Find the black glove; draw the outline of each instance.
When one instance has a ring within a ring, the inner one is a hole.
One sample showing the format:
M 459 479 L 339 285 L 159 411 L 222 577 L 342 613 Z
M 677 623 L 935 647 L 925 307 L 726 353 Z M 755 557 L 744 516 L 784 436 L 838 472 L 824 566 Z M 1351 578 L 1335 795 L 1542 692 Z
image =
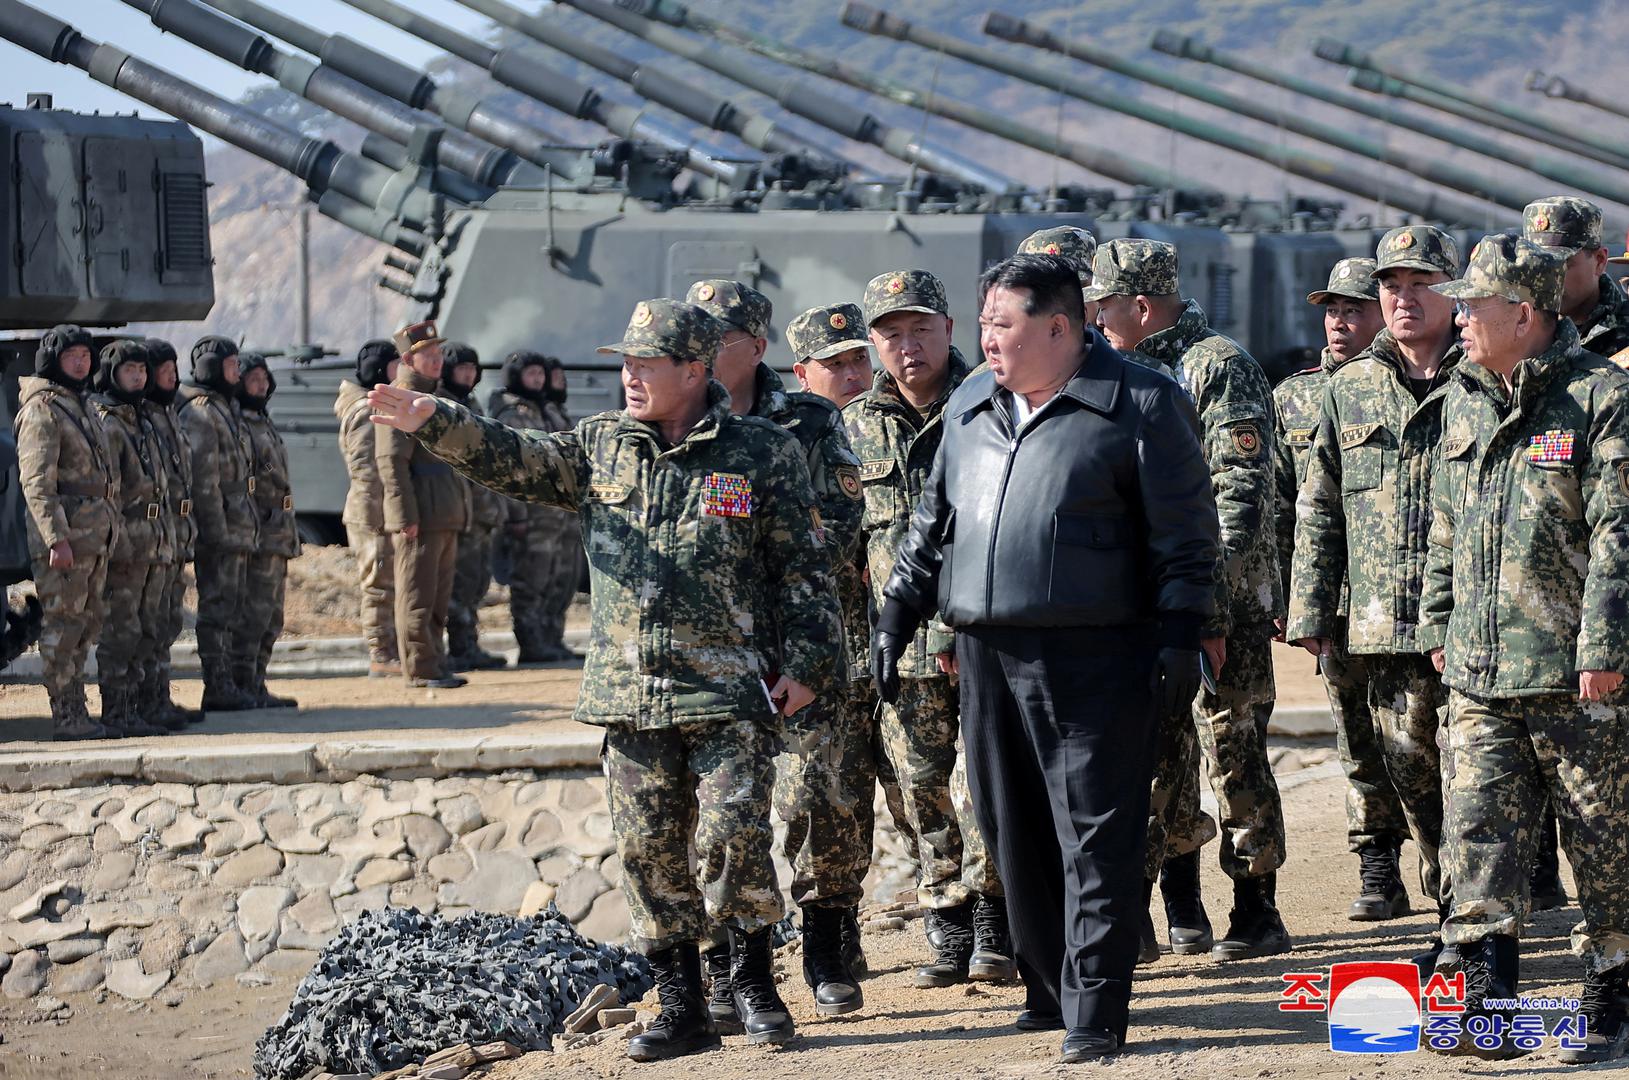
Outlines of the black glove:
M 878 695 L 884 703 L 892 704 L 898 699 L 900 688 L 898 665 L 909 639 L 882 629 L 877 629 L 873 635 L 871 654 L 871 670 Z
M 1159 649 L 1151 678 L 1151 691 L 1162 719 L 1183 714 L 1190 709 L 1199 689 L 1201 680 L 1200 651 L 1167 646 Z

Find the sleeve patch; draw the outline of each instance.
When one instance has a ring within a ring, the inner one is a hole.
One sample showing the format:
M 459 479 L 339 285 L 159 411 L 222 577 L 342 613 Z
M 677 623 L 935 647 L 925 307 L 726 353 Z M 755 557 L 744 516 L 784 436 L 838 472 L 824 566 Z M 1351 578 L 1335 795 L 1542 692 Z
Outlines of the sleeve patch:
M 862 492 L 860 470 L 852 466 L 839 466 L 833 470 L 839 485 L 844 494 L 851 499 L 858 500 L 862 498 Z
M 1240 423 L 1232 427 L 1229 432 L 1235 449 L 1241 454 L 1250 457 L 1257 455 L 1261 449 L 1261 438 L 1259 430 L 1254 423 Z

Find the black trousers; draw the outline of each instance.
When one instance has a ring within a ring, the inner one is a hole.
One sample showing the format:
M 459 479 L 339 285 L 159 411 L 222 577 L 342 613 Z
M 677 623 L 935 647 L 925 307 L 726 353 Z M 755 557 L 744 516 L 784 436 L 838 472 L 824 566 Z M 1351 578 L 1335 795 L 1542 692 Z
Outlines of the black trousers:
M 1103 1029 L 1125 1039 L 1132 978 L 1137 953 L 1148 809 L 1158 723 L 1149 684 L 1156 648 L 1136 629 L 1109 635 L 1100 630 L 1037 630 L 976 626 L 957 629 L 961 715 L 969 785 L 977 820 L 1004 883 L 1014 946 L 1030 1009 L 1061 1015 L 1066 1026 Z

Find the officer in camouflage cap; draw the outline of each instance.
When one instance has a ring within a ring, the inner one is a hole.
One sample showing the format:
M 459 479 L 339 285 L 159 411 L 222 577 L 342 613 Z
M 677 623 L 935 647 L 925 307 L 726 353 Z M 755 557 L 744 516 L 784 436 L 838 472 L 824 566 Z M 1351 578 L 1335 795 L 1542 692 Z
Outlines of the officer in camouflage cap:
M 926 910 L 924 929 L 934 957 L 914 973 L 917 986 L 943 986 L 966 980 L 1000 981 L 1016 977 L 1004 896 L 994 864 L 979 834 L 965 780 L 965 762 L 960 750 L 957 688 L 941 661 L 954 647 L 950 633 L 937 619 L 914 635 L 898 665 L 901 682 L 897 700 L 883 705 L 878 718 L 879 736 L 899 785 L 919 854 L 918 899 Z M 943 431 L 943 408 L 971 369 L 951 341 L 953 326 L 942 282 L 925 269 L 901 269 L 877 275 L 867 284 L 862 305 L 870 336 L 883 364 L 871 388 L 844 409 L 851 441 L 860 461 L 865 504 L 863 531 L 873 610 L 881 610 L 882 594 L 930 471 Z
M 1562 841 L 1575 873 L 1581 917 L 1571 941 L 1586 970 L 1581 1012 L 1588 1025 L 1582 1047 L 1561 1049 L 1562 1061 L 1583 1064 L 1623 1057 L 1629 1041 L 1629 854 L 1629 748 L 1618 695 L 1629 661 L 1629 395 L 1629 374 L 1581 347 L 1574 323 L 1556 315 L 1565 298 L 1565 256 L 1508 233 L 1479 242 L 1464 277 L 1436 288 L 1455 301 L 1467 361 L 1452 374 L 1444 405 L 1441 457 L 1433 479 L 1434 508 L 1417 645 L 1428 653 L 1451 691 L 1446 728 L 1444 863 L 1452 882 L 1452 903 L 1442 933 L 1457 949 L 1468 993 L 1457 1053 L 1494 1057 L 1522 1052 L 1478 1049 L 1469 1034 L 1479 1015 L 1487 1023 L 1488 998 L 1515 996 L 1518 972 L 1517 940 L 1528 911 L 1523 869 L 1531 864 L 1539 813 L 1548 797 L 1563 820 Z
M 1386 327 L 1363 353 L 1330 375 L 1298 499 L 1287 637 L 1319 657 L 1321 667 L 1339 663 L 1339 641 L 1368 668 L 1369 697 L 1388 775 L 1402 804 L 1419 853 L 1421 888 L 1429 899 L 1444 904 L 1448 890 L 1438 859 L 1443 802 L 1438 744 L 1439 711 L 1446 696 L 1416 639 L 1424 557 L 1430 525 L 1429 483 L 1442 435 L 1442 406 L 1451 372 L 1461 360 L 1449 302 L 1434 289 L 1459 274 L 1458 245 L 1442 230 L 1422 225 L 1392 229 L 1378 242 L 1375 277 Z M 1361 851 L 1363 891 L 1357 904 L 1384 916 L 1407 910 L 1394 846 Z M 1415 961 L 1429 969 L 1441 949 L 1441 939 L 1433 939 Z
M 843 949 L 844 929 L 857 936 L 857 909 L 870 856 L 869 820 L 856 811 L 862 802 L 869 810 L 875 767 L 864 763 L 870 752 L 869 726 L 856 727 L 844 711 L 843 672 L 800 719 L 801 742 L 789 744 L 777 763 L 775 809 L 788 826 L 785 853 L 793 868 L 792 895 L 803 914 L 803 969 L 820 1013 L 833 1016 L 861 1008 L 864 997 Z M 834 571 L 854 565 L 863 508 L 858 461 L 850 448 L 838 408 L 820 395 L 786 391 L 779 376 L 763 360 L 773 310 L 768 297 L 741 282 L 707 279 L 691 286 L 686 298 L 714 315 L 725 327 L 713 375 L 729 394 L 732 413 L 764 418 L 792 433 L 803 449 L 814 492 L 828 561 Z M 733 1026 L 738 1020 L 729 987 L 730 950 L 722 943 L 703 954 L 711 985 L 709 1008 L 715 1022 Z M 858 761 L 858 777 L 843 767 Z
M 803 389 L 826 398 L 841 409 L 871 385 L 873 377 L 870 341 L 861 309 L 855 304 L 846 303 L 809 310 L 799 315 L 786 328 L 787 343 L 794 357 L 793 371 Z
M 1320 663 L 1321 673 L 1336 724 L 1337 748 L 1348 783 L 1346 802 L 1348 841 L 1364 869 L 1359 895 L 1347 915 L 1358 922 L 1398 917 L 1408 911 L 1406 892 L 1396 868 L 1399 849 L 1408 832 L 1402 807 L 1389 776 L 1368 700 L 1369 681 L 1364 659 L 1347 653 L 1343 609 L 1334 639 L 1334 652 Z M 1323 307 L 1326 343 L 1319 366 L 1290 375 L 1273 390 L 1277 413 L 1276 440 L 1277 519 L 1281 576 L 1289 593 L 1297 492 L 1305 474 L 1331 373 L 1369 347 L 1377 333 L 1384 328 L 1373 258 L 1342 259 L 1332 267 L 1326 287 L 1308 294 L 1308 302 Z
M 1288 951 L 1291 943 L 1275 904 L 1276 870 L 1284 862 L 1285 833 L 1278 791 L 1266 756 L 1266 725 L 1275 697 L 1270 644 L 1283 611 L 1274 514 L 1273 406 L 1268 382 L 1256 361 L 1237 343 L 1213 330 L 1198 303 L 1179 296 L 1177 250 L 1167 242 L 1118 238 L 1097 249 L 1086 299 L 1099 301 L 1098 325 L 1111 343 L 1131 359 L 1173 374 L 1196 403 L 1221 526 L 1215 621 L 1203 629 L 1203 648 L 1216 675 L 1215 690 L 1201 689 L 1189 721 L 1164 723 L 1152 794 L 1147 874 L 1159 872 L 1174 953 L 1211 952 L 1216 960 L 1233 960 Z M 1198 854 L 1215 829 L 1198 807 L 1197 759 L 1203 756 L 1222 818 L 1221 864 L 1233 882 L 1234 901 L 1228 934 L 1216 942 L 1200 897 Z M 1143 959 L 1158 959 L 1150 922 L 1144 922 Z
M 621 355 L 626 409 L 589 418 L 568 432 L 519 431 L 425 394 L 383 386 L 370 394 L 380 422 L 405 431 L 472 480 L 515 498 L 578 512 L 589 553 L 591 629 L 576 718 L 605 728 L 604 769 L 635 939 L 655 967 L 662 1011 L 650 1028 L 627 1045 L 635 1060 L 656 1060 L 719 1045 L 703 998 L 699 945 L 719 923 L 730 929 L 733 997 L 750 1041 L 782 1043 L 794 1033 L 771 968 L 771 929 L 784 913 L 771 859 L 770 796 L 777 729 L 792 742 L 802 737 L 800 711 L 833 685 L 841 652 L 841 629 L 803 449 L 793 436 L 765 419 L 731 415 L 728 394 L 709 374 L 724 335 L 721 323 L 697 306 L 663 297 L 636 305 L 624 339 L 599 351 Z
M 1096 237 L 1087 230 L 1070 225 L 1036 231 L 1020 243 L 1015 253 L 1049 255 L 1061 257 L 1074 268 L 1084 290 L 1093 283 L 1092 264 L 1098 245 Z M 1096 323 L 1096 304 L 1087 299 L 1085 313 L 1088 326 Z
M 1584 349 L 1612 358 L 1621 366 L 1629 365 L 1629 295 L 1606 270 L 1609 256 L 1603 240 L 1602 210 L 1594 204 L 1577 196 L 1556 196 L 1531 202 L 1523 212 L 1523 235 L 1529 241 L 1563 256 L 1567 261 L 1561 312 L 1576 324 Z

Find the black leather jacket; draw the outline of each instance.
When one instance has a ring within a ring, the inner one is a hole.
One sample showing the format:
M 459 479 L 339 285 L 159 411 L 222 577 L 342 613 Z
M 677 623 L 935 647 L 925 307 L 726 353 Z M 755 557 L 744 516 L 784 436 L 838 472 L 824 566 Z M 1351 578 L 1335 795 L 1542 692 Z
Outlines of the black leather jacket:
M 952 627 L 983 625 L 1042 628 L 1121 627 L 1160 622 L 1162 643 L 1197 649 L 1200 620 L 1212 616 L 1219 524 L 1193 406 L 1175 379 L 1126 360 L 1093 330 L 1085 360 L 1070 382 L 1015 435 L 1010 398 L 987 369 L 967 379 L 947 405 L 943 441 L 884 594 L 887 600 L 878 627 L 898 633 L 937 609 Z

